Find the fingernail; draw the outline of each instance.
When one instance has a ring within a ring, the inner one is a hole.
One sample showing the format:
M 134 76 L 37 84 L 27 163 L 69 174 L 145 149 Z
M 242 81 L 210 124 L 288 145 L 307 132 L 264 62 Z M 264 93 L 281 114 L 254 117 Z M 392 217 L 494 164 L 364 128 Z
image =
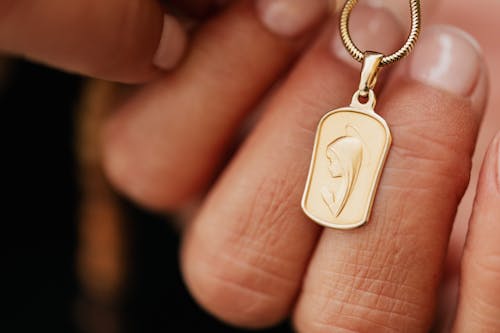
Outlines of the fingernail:
M 423 83 L 448 92 L 461 96 L 470 96 L 473 92 L 481 73 L 480 49 L 477 42 L 471 36 L 459 29 L 449 26 L 440 25 L 430 28 L 423 33 L 411 57 L 410 64 L 410 76 L 414 79 Z
M 185 32 L 177 20 L 173 17 L 169 15 L 164 15 L 164 22 L 161 36 L 159 44 L 153 60 L 154 65 L 163 70 L 169 70 L 175 67 L 181 59 L 186 47 L 187 39 Z
M 379 52 L 383 54 L 388 54 L 399 48 L 403 41 L 404 33 L 403 28 L 393 14 L 383 7 L 375 7 L 364 5 L 358 5 L 352 13 L 350 20 L 349 29 L 353 41 L 360 50 L 365 51 L 367 50 Z M 336 31 L 331 44 L 332 51 L 336 57 L 357 68 L 361 66 L 351 56 L 346 50 L 341 40 L 339 32 Z
M 327 1 L 323 0 L 257 0 L 257 9 L 261 20 L 266 27 L 272 32 L 285 37 L 296 37 L 309 29 L 327 12 Z

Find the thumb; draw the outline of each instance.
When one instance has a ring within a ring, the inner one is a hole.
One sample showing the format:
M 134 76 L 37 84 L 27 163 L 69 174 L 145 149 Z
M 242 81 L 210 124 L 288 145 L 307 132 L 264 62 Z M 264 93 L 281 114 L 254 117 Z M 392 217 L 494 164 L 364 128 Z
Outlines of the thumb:
M 177 21 L 169 15 L 165 15 L 159 2 L 155 0 L 76 0 L 69 2 L 65 0 L 0 0 L 0 51 L 22 56 L 67 70 L 104 79 L 126 82 L 139 82 L 149 80 L 162 69 L 169 69 L 175 66 L 184 51 L 186 40 L 185 34 Z

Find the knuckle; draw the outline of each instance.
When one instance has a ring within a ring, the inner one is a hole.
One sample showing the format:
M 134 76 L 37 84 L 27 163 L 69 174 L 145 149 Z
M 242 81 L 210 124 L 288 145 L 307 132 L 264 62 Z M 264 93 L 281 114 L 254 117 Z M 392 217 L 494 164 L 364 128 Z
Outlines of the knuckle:
M 425 332 L 430 324 L 432 315 L 432 293 L 421 285 L 417 277 L 418 273 L 415 267 L 421 260 L 418 256 L 403 248 L 399 242 L 403 243 L 412 242 L 412 239 L 401 240 L 394 244 L 383 241 L 369 245 L 369 248 L 354 248 L 350 249 L 351 254 L 345 263 L 325 271 L 323 278 L 326 285 L 320 289 L 305 289 L 306 293 L 312 293 L 317 305 L 317 310 L 313 313 L 309 313 L 308 318 L 298 318 L 297 324 L 300 332 Z
M 168 209 L 177 207 L 182 201 L 186 183 L 185 185 L 179 177 L 169 177 L 171 169 L 171 165 L 162 163 L 164 159 L 156 155 L 149 154 L 137 146 L 143 141 L 128 136 L 122 127 L 123 125 L 113 119 L 107 125 L 104 129 L 104 135 L 102 155 L 103 159 L 103 170 L 110 183 L 118 190 L 142 206 L 155 211 L 164 211 Z M 174 180 L 168 182 L 169 186 L 166 186 L 166 182 L 169 178 Z
M 347 299 L 336 300 L 332 299 L 328 300 L 322 308 L 316 317 L 294 322 L 299 332 L 310 333 L 343 332 L 376 333 L 419 332 L 425 332 L 426 330 L 418 320 L 408 310 L 408 302 L 399 299 L 381 295 L 374 295 L 370 293 L 364 293 L 350 296 L 351 300 Z M 366 299 L 369 298 L 373 299 L 368 303 L 364 302 L 360 303 L 358 299 Z
M 440 133 L 436 130 L 443 121 L 439 119 L 431 119 L 404 125 L 392 126 L 394 139 L 391 151 L 392 159 L 387 168 L 399 173 L 412 176 L 405 180 L 411 181 L 409 188 L 420 187 L 420 189 L 437 189 L 448 190 L 458 195 L 465 190 L 469 180 L 471 164 L 472 140 L 464 141 L 462 134 L 455 133 L 448 129 L 449 133 Z
M 239 210 L 231 227 L 218 232 L 217 242 L 208 243 L 200 238 L 205 236 L 194 227 L 190 236 L 192 245 L 187 247 L 188 255 L 185 260 L 187 264 L 186 277 L 200 303 L 219 318 L 236 325 L 254 328 L 269 326 L 278 322 L 286 317 L 297 294 L 304 265 L 303 253 L 291 248 L 289 243 L 290 223 L 285 222 L 290 216 L 287 208 L 292 184 L 266 179 L 253 187 L 256 191 L 243 207 Z M 197 220 L 197 225 L 205 222 Z M 193 250 L 195 241 L 197 249 Z
M 318 125 L 318 121 L 325 113 L 325 100 L 329 99 L 325 97 L 330 95 L 330 87 L 320 84 L 320 82 L 314 82 L 316 90 L 315 89 L 315 94 L 299 94 L 294 96 L 290 96 L 291 101 L 291 105 L 298 105 L 301 107 L 294 107 L 289 110 L 289 116 L 293 118 L 295 126 L 299 132 L 304 132 L 306 136 L 313 138 L 315 135 L 316 129 Z M 307 142 L 310 140 L 304 140 Z
M 420 317 L 413 314 L 416 310 L 408 309 L 416 306 L 407 301 L 397 297 L 393 297 L 386 295 L 375 295 L 370 292 L 352 294 L 341 299 L 330 299 L 326 301 L 317 316 L 303 320 L 295 320 L 295 325 L 299 332 L 312 333 L 341 332 L 377 333 L 416 332 L 425 332 L 426 330 Z
M 194 295 L 206 309 L 221 319 L 235 325 L 252 328 L 258 328 L 270 326 L 277 323 L 287 315 L 290 306 L 291 298 L 286 295 L 290 293 L 290 281 L 273 271 L 266 270 L 257 263 L 250 263 L 240 256 L 219 253 L 218 255 L 213 254 L 212 260 L 205 260 L 205 264 L 198 263 L 197 272 L 188 272 L 188 283 L 192 289 Z M 200 271 L 200 264 L 203 266 Z

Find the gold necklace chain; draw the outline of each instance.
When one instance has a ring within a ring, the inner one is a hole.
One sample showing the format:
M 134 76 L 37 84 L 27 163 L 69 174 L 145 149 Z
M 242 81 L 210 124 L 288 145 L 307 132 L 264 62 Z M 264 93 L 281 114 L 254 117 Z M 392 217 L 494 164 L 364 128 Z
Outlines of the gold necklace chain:
M 421 17 L 420 0 L 409 0 L 411 13 L 411 29 L 407 40 L 403 46 L 397 51 L 388 56 L 384 56 L 380 62 L 380 66 L 385 66 L 396 62 L 408 55 L 414 47 L 417 41 L 421 28 Z M 364 52 L 360 51 L 358 47 L 353 42 L 349 32 L 349 20 L 351 12 L 359 0 L 347 0 L 342 10 L 340 20 L 340 31 L 342 40 L 345 47 L 352 57 L 359 62 L 363 62 L 365 57 Z

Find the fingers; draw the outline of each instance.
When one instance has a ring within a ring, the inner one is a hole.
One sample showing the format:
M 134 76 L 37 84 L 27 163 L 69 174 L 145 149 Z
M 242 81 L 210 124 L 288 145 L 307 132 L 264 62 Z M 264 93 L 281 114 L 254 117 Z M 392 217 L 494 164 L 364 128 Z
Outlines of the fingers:
M 500 233 L 500 132 L 490 146 L 484 162 L 479 181 L 479 185 L 471 219 L 469 226 L 469 230 L 463 256 L 459 305 L 453 332 L 496 332 L 500 331 L 500 277 L 500 248 L 498 240 Z
M 145 88 L 110 118 L 105 135 L 104 159 L 107 172 L 114 185 L 144 206 L 157 210 L 164 210 L 177 207 L 205 187 L 212 177 L 226 151 L 227 147 L 242 119 L 294 58 L 301 42 L 280 37 L 269 32 L 260 22 L 256 15 L 253 1 L 241 1 L 205 25 L 193 41 L 192 51 L 179 69 L 167 77 Z
M 367 225 L 357 230 L 345 232 L 327 229 L 323 232 L 310 264 L 296 310 L 294 320 L 299 332 L 427 332 L 432 324 L 437 289 L 451 225 L 457 205 L 468 181 L 470 162 L 482 110 L 474 107 L 484 102 L 486 91 L 484 66 L 473 41 L 461 31 L 444 25 L 426 30 L 407 64 L 391 80 L 379 99 L 378 111 L 388 122 L 393 134 L 393 144 L 378 191 L 371 219 Z
M 67 70 L 106 79 L 127 82 L 140 82 L 150 79 L 159 73 L 160 69 L 169 69 L 176 65 L 184 51 L 186 40 L 185 34 L 177 21 L 171 16 L 165 15 L 158 1 L 154 0 L 110 0 L 106 1 L 94 0 L 78 0 L 69 4 L 64 0 L 45 1 L 3 0 L 0 4 L 0 50 L 22 56 Z
M 333 57 L 331 53 L 332 36 L 337 32 L 336 25 L 331 24 L 316 44 L 305 56 L 266 106 L 263 118 L 213 189 L 198 216 L 186 232 L 183 248 L 182 262 L 185 279 L 194 296 L 203 306 L 223 320 L 238 325 L 253 327 L 268 326 L 286 317 L 291 309 L 300 287 L 304 271 L 320 230 L 314 223 L 307 221 L 300 208 L 300 199 L 304 186 L 317 121 L 327 111 L 346 103 L 350 99 L 359 79 L 358 73 Z M 384 39 L 379 39 L 378 44 L 383 51 L 393 49 L 402 37 L 393 18 L 383 10 L 374 11 L 360 7 L 357 18 L 352 21 L 356 38 L 362 43 L 376 39 L 380 34 L 379 28 L 387 32 Z M 362 22 L 367 25 L 356 24 Z

